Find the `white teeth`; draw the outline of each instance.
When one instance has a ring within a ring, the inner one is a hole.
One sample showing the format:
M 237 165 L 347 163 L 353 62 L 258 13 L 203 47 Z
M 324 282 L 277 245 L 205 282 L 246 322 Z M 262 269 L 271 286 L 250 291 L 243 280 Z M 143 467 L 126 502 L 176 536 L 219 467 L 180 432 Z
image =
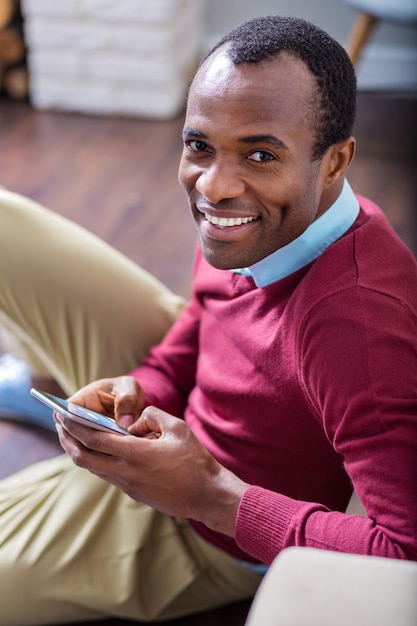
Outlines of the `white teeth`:
M 219 226 L 220 228 L 238 226 L 249 223 L 256 219 L 255 217 L 233 218 L 223 218 L 225 217 L 220 218 L 216 216 L 208 215 L 210 214 L 204 213 L 205 217 L 207 221 L 208 221 L 212 224 Z

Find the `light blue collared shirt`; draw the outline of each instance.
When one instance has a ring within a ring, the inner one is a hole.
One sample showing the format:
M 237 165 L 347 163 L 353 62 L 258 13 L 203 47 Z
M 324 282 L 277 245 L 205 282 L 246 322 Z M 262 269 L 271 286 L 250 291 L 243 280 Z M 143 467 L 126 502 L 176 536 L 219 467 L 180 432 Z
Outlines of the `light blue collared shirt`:
M 231 271 L 252 277 L 257 287 L 265 287 L 289 275 L 313 261 L 326 249 L 344 234 L 353 225 L 359 214 L 359 203 L 347 181 L 345 179 L 342 191 L 334 204 L 307 228 L 299 237 L 248 268 L 235 269 Z

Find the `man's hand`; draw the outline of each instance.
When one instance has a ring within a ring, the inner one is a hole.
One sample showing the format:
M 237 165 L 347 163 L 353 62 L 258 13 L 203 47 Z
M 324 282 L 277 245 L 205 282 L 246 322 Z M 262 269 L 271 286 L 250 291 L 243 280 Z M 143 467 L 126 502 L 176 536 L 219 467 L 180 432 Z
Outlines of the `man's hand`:
M 118 377 L 102 379 L 95 381 L 76 392 L 70 399 L 74 403 L 110 417 L 114 418 L 121 427 L 127 428 L 137 420 L 144 406 L 145 401 L 144 392 L 136 379 L 131 376 L 122 376 Z
M 168 414 L 154 407 L 148 407 L 128 430 L 133 436 L 124 436 L 97 431 L 59 416 L 57 427 L 61 444 L 71 457 L 76 465 L 85 468 L 118 488 L 134 499 L 145 503 L 166 514 L 193 519 L 204 523 L 214 530 L 233 536 L 237 511 L 242 496 L 248 485 L 218 463 L 210 453 L 203 447 L 183 420 Z M 94 404 L 88 403 L 89 408 L 96 410 L 106 405 L 108 415 L 111 400 L 102 400 L 103 386 Z M 77 395 L 70 398 L 74 401 L 87 400 L 87 395 Z M 130 409 L 132 414 L 136 413 L 138 404 L 132 403 Z M 122 402 L 124 411 L 129 405 Z M 86 387 L 80 394 L 85 394 Z

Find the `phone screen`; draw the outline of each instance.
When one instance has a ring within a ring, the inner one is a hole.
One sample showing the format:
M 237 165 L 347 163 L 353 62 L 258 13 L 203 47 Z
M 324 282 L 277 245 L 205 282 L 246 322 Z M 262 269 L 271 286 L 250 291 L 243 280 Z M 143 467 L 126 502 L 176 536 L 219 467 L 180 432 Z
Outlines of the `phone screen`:
M 75 404 L 57 396 L 32 388 L 30 391 L 31 395 L 59 413 L 84 425 L 103 431 L 110 431 L 128 436 L 129 432 L 118 425 L 113 419 L 81 406 Z

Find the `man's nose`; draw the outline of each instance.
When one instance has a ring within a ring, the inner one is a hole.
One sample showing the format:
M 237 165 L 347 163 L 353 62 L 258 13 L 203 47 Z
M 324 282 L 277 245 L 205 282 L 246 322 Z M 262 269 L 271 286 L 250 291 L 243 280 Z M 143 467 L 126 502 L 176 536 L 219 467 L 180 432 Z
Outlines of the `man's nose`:
M 236 198 L 242 196 L 245 191 L 245 184 L 239 175 L 237 168 L 232 165 L 221 162 L 217 162 L 204 169 L 199 175 L 196 182 L 196 189 L 202 196 L 211 203 L 218 203 L 223 200 L 227 199 Z

